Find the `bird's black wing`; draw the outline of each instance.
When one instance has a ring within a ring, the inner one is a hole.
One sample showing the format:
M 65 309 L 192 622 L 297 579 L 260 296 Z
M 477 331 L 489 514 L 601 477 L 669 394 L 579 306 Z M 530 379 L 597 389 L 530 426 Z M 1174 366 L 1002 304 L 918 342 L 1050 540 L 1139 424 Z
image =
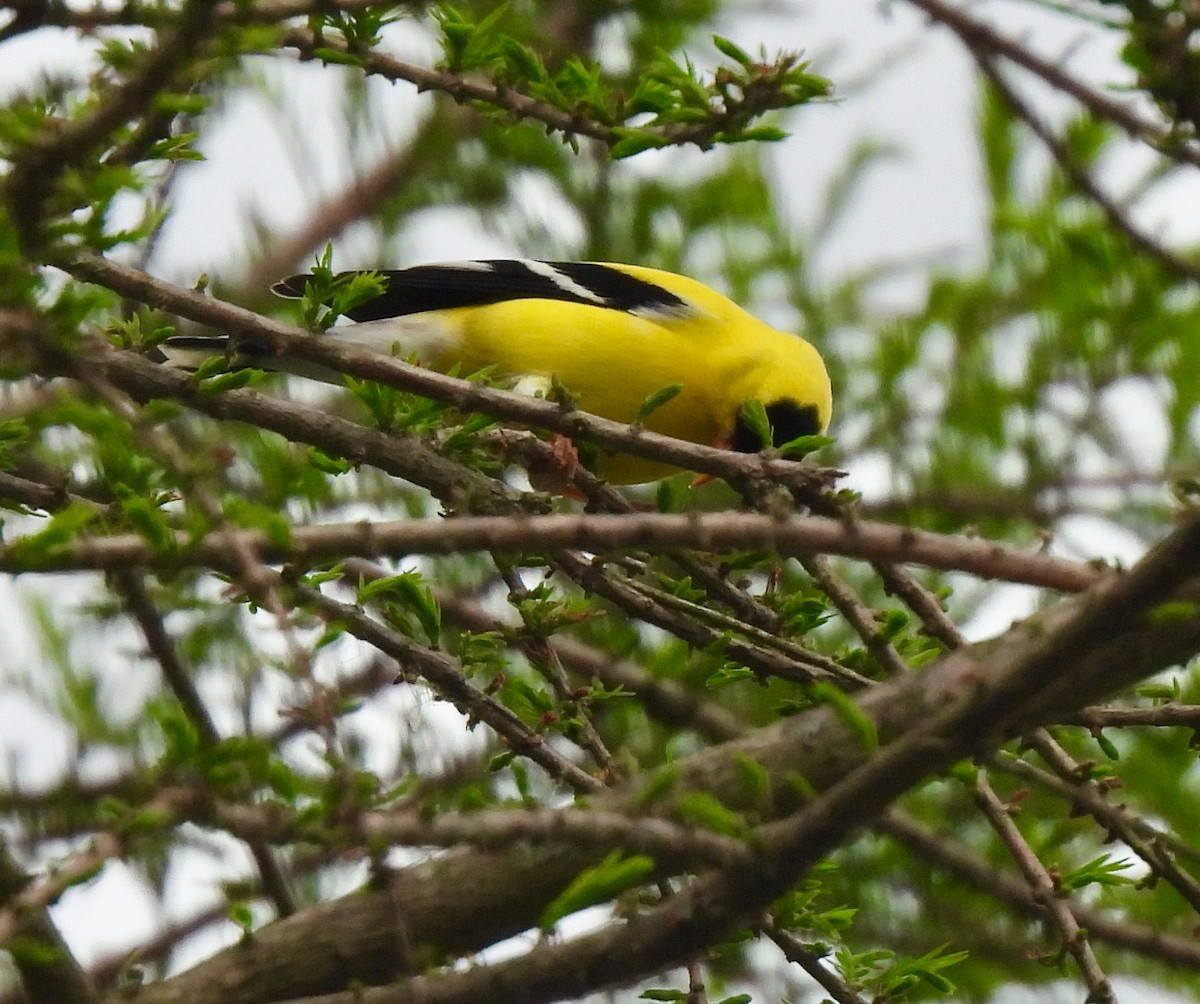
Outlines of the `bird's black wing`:
M 689 312 L 689 304 L 677 295 L 652 282 L 637 277 L 606 264 L 585 262 L 550 262 L 514 259 L 474 261 L 413 266 L 405 269 L 380 271 L 386 286 L 384 293 L 350 310 L 347 316 L 356 321 L 372 321 L 433 310 L 479 306 L 515 299 L 546 299 L 573 302 L 646 315 L 679 314 Z M 302 297 L 309 275 L 296 275 L 275 284 L 271 289 L 278 295 L 291 298 Z

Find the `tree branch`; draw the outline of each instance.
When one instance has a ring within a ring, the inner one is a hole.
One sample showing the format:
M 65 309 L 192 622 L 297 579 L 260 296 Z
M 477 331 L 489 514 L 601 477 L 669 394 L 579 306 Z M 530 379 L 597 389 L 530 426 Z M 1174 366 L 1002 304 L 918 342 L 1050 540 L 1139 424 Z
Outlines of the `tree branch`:
M 1009 38 L 985 23 L 973 18 L 946 0 L 907 0 L 934 20 L 944 25 L 956 34 L 967 48 L 974 52 L 989 53 L 1018 65 L 1039 77 L 1056 90 L 1072 97 L 1099 118 L 1112 122 L 1132 137 L 1140 139 L 1169 158 L 1200 167 L 1200 146 L 1175 133 L 1167 124 L 1140 115 L 1131 104 L 1113 99 L 1081 82 L 1063 70 L 1061 61 L 1054 61 L 1038 56 L 1026 44 Z
M 594 796 L 593 805 L 603 811 L 622 811 L 622 806 L 670 818 L 679 798 L 696 789 L 710 792 L 732 810 L 767 811 L 782 822 L 768 825 L 762 836 L 787 859 L 777 878 L 791 882 L 854 829 L 870 822 L 896 795 L 963 758 L 983 752 L 1200 651 L 1200 581 L 1193 558 L 1200 545 L 1200 517 L 1191 517 L 1127 573 L 1027 620 L 997 638 L 950 653 L 917 673 L 872 689 L 859 698 L 860 713 L 872 720 L 884 754 L 873 753 L 843 717 L 825 708 L 790 718 L 738 740 L 674 763 L 666 789 L 653 777 Z M 141 1004 L 215 1004 L 212 988 L 219 985 L 222 1003 L 327 993 L 356 978 L 367 983 L 394 978 L 396 967 L 413 964 L 396 948 L 418 931 L 422 943 L 442 952 L 472 952 L 534 924 L 541 910 L 592 858 L 578 847 L 548 845 L 519 855 L 458 851 L 395 874 L 385 893 L 364 894 L 316 906 L 304 915 L 264 928 L 251 941 L 157 987 L 145 988 Z M 775 885 L 751 894 L 733 877 L 700 882 L 693 895 L 677 896 L 627 929 L 610 930 L 550 953 L 580 978 L 561 992 L 580 993 L 650 972 L 669 955 L 676 959 L 754 910 Z M 739 766 L 749 757 L 774 783 L 764 802 L 747 791 Z M 792 817 L 798 794 L 786 781 L 796 773 L 815 789 L 834 791 Z M 363 991 L 365 1000 L 398 1000 L 430 984 L 430 978 L 389 990 Z M 304 972 L 272 973 L 260 963 L 298 953 L 305 958 Z M 469 980 L 501 976 L 483 966 Z M 549 999 L 530 986 L 528 1000 Z M 742 878 L 758 882 L 763 876 L 755 870 Z M 473 876 L 469 891 L 460 880 L 464 873 Z M 644 799 L 652 789 L 660 792 L 649 806 Z M 1161 616 L 1166 603 L 1176 616 Z M 680 866 L 662 859 L 660 869 Z
M 768 549 L 785 558 L 833 554 L 876 561 L 899 562 L 971 574 L 982 578 L 1078 593 L 1115 573 L 1096 565 L 1068 561 L 977 538 L 938 534 L 900 526 L 794 515 L 783 518 L 750 513 L 665 514 L 659 513 L 455 517 L 451 519 L 370 521 L 292 527 L 286 540 L 265 531 L 237 531 L 243 543 L 264 561 L 314 564 L 351 555 L 367 558 L 457 554 L 483 551 L 576 549 L 603 555 L 641 549 L 657 553 L 688 549 L 715 551 Z M 164 569 L 207 567 L 229 569 L 228 541 L 218 534 L 197 539 L 177 530 L 165 548 L 134 534 L 87 538 L 39 549 L 36 535 L 0 544 L 0 572 L 19 573 L 122 569 L 131 566 Z

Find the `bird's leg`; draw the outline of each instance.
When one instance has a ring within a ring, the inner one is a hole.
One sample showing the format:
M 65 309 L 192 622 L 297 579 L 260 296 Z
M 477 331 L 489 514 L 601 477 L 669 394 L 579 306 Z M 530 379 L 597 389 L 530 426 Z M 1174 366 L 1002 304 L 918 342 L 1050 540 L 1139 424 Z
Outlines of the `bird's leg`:
M 553 462 L 568 482 L 573 478 L 576 470 L 580 464 L 579 454 L 570 437 L 557 433 L 551 438 L 551 453 Z
M 569 498 L 576 501 L 586 501 L 587 496 L 573 485 L 575 475 L 580 466 L 580 459 L 573 441 L 567 436 L 557 433 L 551 438 L 548 452 L 540 458 L 538 462 L 531 463 L 528 470 L 531 482 L 536 488 Z
M 710 445 L 718 449 L 728 450 L 732 448 L 733 440 L 731 435 L 727 433 L 721 433 Z M 696 475 L 688 487 L 695 489 L 709 483 L 715 479 L 715 475 L 702 473 Z

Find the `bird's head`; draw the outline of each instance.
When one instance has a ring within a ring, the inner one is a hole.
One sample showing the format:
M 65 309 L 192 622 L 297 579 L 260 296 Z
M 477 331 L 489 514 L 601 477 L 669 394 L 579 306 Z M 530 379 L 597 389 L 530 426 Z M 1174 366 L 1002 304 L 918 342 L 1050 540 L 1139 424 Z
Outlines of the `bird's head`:
M 812 403 L 805 404 L 797 400 L 783 399 L 764 404 L 764 409 L 772 431 L 772 446 L 779 447 L 800 437 L 816 435 L 822 432 L 825 426 L 817 405 Z M 748 453 L 757 452 L 763 448 L 762 438 L 757 430 L 751 425 L 744 408 L 740 408 L 734 426 L 729 446 L 734 451 Z
M 821 357 L 812 345 L 798 337 L 779 335 L 779 338 L 763 342 L 765 350 L 740 368 L 726 389 L 732 407 L 727 446 L 738 452 L 756 452 L 763 448 L 762 438 L 749 420 L 742 404 L 750 399 L 762 403 L 772 431 L 772 446 L 778 447 L 800 437 L 824 433 L 831 419 L 832 395 L 828 373 Z

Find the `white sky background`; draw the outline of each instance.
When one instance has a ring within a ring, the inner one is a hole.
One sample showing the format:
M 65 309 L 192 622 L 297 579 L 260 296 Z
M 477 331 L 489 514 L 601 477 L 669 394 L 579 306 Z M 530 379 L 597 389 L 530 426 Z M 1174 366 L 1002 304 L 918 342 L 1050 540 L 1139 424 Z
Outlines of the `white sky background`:
M 868 139 L 894 144 L 901 153 L 876 165 L 840 233 L 818 262 L 818 274 L 830 279 L 875 262 L 911 257 L 917 250 L 947 261 L 972 262 L 979 254 L 984 206 L 972 127 L 978 92 L 965 50 L 945 29 L 929 28 L 918 11 L 901 2 L 885 4 L 868 0 L 817 0 L 745 6 L 716 28 L 747 50 L 801 50 L 839 86 L 839 100 L 806 109 L 793 118 L 794 135 L 774 149 L 779 176 L 787 185 L 788 208 L 799 221 L 812 220 L 820 210 L 817 199 L 857 141 Z M 203 144 L 206 162 L 186 168 L 174 193 L 176 204 L 153 261 L 157 273 L 186 282 L 240 257 L 254 220 L 286 234 L 302 224 L 314 199 L 340 191 L 353 169 L 339 147 L 344 129 L 329 70 L 299 65 L 287 73 L 287 99 L 306 108 L 302 170 L 266 102 L 249 96 L 233 101 Z M 70 753 L 50 719 L 4 683 L 38 665 L 12 581 L 0 579 L 0 615 L 8 636 L 0 650 L 0 784 L 15 770 L 24 785 L 52 781 Z M 54 915 L 85 964 L 135 944 L 157 922 L 139 886 L 118 864 L 85 889 L 70 892 Z M 1112 38 L 1027 4 L 992 1 L 971 7 L 1046 56 L 1066 55 L 1073 73 L 1101 85 L 1128 81 Z M 524 250 L 480 229 L 468 213 L 432 213 L 406 237 L 406 262 L 514 255 Z M 43 31 L 3 46 L 0 95 L 25 85 L 49 68 L 68 69 L 86 58 L 87 45 L 66 45 L 60 32 Z M 1184 178 L 1167 198 L 1139 210 L 1141 225 L 1178 241 L 1194 241 L 1198 228 L 1196 180 Z M 396 114 L 380 124 L 379 152 L 404 132 L 419 99 L 409 87 L 375 81 L 370 85 Z M 1128 562 L 1137 557 L 1137 542 L 1113 537 L 1108 526 L 1102 539 L 1083 529 L 1071 543 L 1080 548 Z M 977 637 L 999 631 L 1028 606 L 1024 593 L 1014 590 L 1011 604 L 996 606 L 972 628 Z M 407 28 L 388 43 L 399 56 L 427 61 L 434 55 L 429 39 Z M 202 887 L 183 874 L 173 895 L 182 916 L 197 905 Z M 352 234 L 334 247 L 339 266 L 350 267 L 370 249 Z M 900 283 L 888 287 L 887 296 L 909 303 L 921 287 Z M 1141 161 L 1133 154 L 1111 172 L 1132 178 Z M 717 58 L 715 52 L 699 42 L 690 52 L 702 66 Z M 214 948 L 210 939 L 194 949 L 199 958 Z M 1070 984 L 1066 999 L 1078 999 L 1079 986 Z M 642 170 L 649 158 L 636 158 L 631 169 Z M 534 185 L 527 202 L 536 206 L 539 194 Z M 287 62 L 270 60 L 271 74 Z M 1152 439 L 1162 430 L 1136 430 Z M 869 479 L 853 486 L 870 491 Z

